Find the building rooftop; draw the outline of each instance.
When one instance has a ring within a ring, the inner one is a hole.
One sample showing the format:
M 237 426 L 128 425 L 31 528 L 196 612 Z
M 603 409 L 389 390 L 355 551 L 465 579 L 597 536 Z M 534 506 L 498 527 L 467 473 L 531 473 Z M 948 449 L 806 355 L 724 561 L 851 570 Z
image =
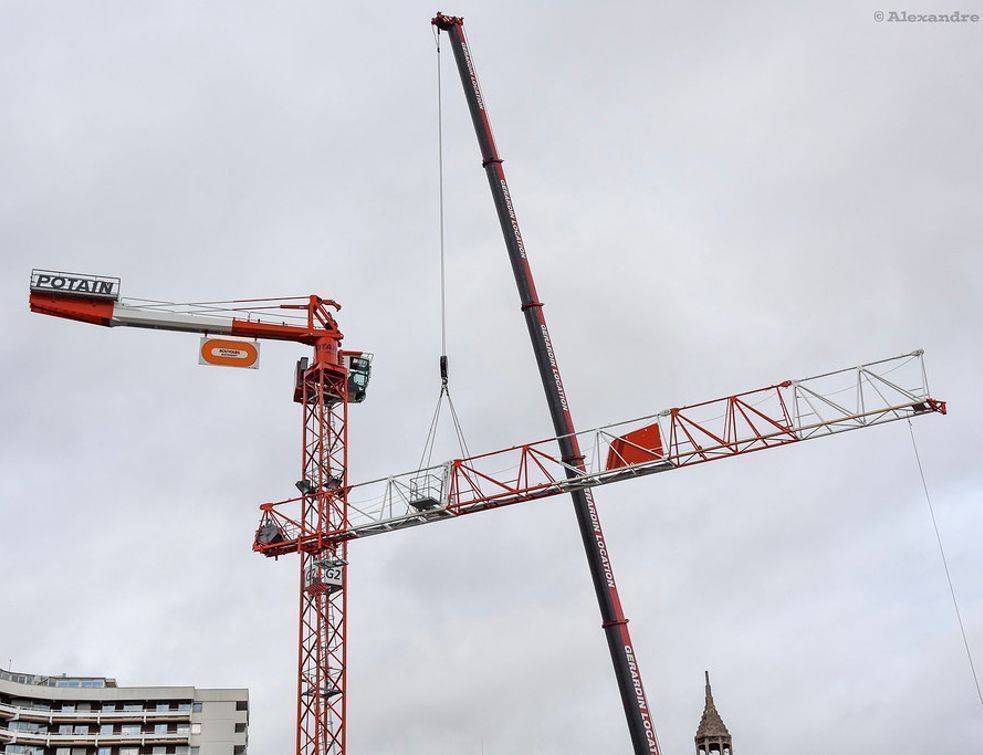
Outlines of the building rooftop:
M 70 676 L 63 674 L 59 676 L 48 676 L 0 670 L 0 680 L 9 681 L 22 684 L 63 688 L 91 688 L 96 689 L 117 687 L 116 679 L 103 677 L 92 677 Z

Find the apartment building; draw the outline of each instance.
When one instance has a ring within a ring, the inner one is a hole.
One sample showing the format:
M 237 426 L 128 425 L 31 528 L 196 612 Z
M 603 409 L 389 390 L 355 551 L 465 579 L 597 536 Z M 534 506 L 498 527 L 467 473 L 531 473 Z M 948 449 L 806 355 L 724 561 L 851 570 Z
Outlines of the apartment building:
M 114 679 L 101 677 L 46 676 L 0 671 L 0 752 L 4 755 L 246 755 L 248 739 L 248 689 L 197 689 L 193 687 L 119 687 Z

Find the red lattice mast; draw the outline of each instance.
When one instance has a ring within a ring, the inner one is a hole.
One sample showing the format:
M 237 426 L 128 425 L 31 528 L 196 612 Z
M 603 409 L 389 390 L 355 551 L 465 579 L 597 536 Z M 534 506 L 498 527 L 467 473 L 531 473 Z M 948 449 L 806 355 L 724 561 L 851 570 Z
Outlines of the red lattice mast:
M 299 368 L 301 384 L 299 393 L 303 416 L 301 525 L 309 544 L 300 550 L 299 644 L 297 694 L 297 755 L 332 755 L 345 752 L 346 687 L 347 547 L 345 543 L 326 543 L 323 536 L 334 528 L 347 525 L 347 372 L 338 357 L 337 341 L 316 349 L 314 364 L 307 369 Z

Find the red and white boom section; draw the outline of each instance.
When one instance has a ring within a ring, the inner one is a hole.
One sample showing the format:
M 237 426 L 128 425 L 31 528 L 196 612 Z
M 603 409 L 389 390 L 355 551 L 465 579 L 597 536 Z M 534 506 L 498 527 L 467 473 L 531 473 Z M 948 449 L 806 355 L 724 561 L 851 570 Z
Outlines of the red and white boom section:
M 586 458 L 583 469 L 562 461 L 555 437 L 354 485 L 348 489 L 348 519 L 344 527 L 319 535 L 329 542 L 341 542 L 615 482 L 870 427 L 929 413 L 946 413 L 946 403 L 930 396 L 922 350 L 903 355 L 751 390 L 577 433 Z M 309 537 L 297 515 L 298 498 L 262 505 L 262 519 L 254 548 L 268 556 L 306 549 Z
M 341 310 L 337 302 L 314 295 L 291 297 L 185 303 L 174 303 L 148 299 L 120 297 L 120 278 L 70 273 L 36 269 L 32 272 L 29 304 L 32 312 L 108 327 L 128 327 L 270 340 L 293 341 L 315 346 L 323 342 L 340 341 L 342 336 L 329 309 Z

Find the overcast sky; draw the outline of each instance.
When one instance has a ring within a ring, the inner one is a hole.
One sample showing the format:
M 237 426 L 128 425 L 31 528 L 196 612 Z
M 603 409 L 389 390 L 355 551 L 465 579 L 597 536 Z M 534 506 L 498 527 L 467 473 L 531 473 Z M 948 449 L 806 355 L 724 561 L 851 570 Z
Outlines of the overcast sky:
M 7 0 L 0 5 L 0 285 L 2 377 L 0 457 L 0 658 L 18 671 L 116 676 L 120 683 L 249 687 L 251 753 L 283 753 L 293 744 L 297 562 L 268 562 L 249 550 L 260 502 L 290 495 L 299 470 L 299 409 L 291 400 L 292 366 L 304 349 L 264 344 L 260 371 L 200 368 L 194 335 L 101 329 L 28 314 L 28 273 L 33 266 L 121 276 L 124 295 L 183 301 L 317 293 L 340 300 L 346 345 L 377 354 L 368 401 L 351 411 L 350 475 L 361 480 L 414 467 L 437 394 L 439 341 L 435 57 L 430 4 L 151 0 Z M 877 3 L 462 3 L 442 10 L 463 14 L 577 423 L 583 428 L 924 347 L 933 393 L 950 402 L 951 415 L 920 418 L 914 425 L 971 645 L 983 667 L 981 330 L 983 326 L 983 24 L 876 23 Z M 664 752 L 691 753 L 707 667 L 738 753 L 940 753 L 980 749 L 983 723 L 904 423 L 898 424 L 605 488 L 596 494 Z M 627 733 L 569 500 L 559 498 L 354 543 L 350 552 L 350 752 L 425 755 L 628 752 Z M 461 89 L 446 54 L 444 88 L 449 337 L 453 392 L 473 451 L 548 436 L 550 423 Z M 947 12 L 953 3 L 931 2 L 896 10 Z M 446 427 L 436 455 L 455 452 Z

